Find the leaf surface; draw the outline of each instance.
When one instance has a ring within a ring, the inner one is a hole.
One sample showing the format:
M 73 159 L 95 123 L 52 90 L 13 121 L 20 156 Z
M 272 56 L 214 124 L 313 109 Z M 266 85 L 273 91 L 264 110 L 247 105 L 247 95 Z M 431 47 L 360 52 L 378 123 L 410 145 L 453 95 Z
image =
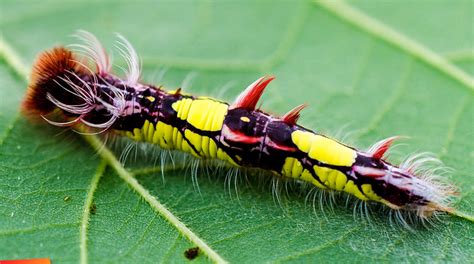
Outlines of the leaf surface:
M 377 140 L 395 135 L 411 136 L 411 140 L 397 150 L 405 154 L 421 151 L 432 151 L 454 170 L 450 178 L 460 188 L 461 197 L 455 208 L 469 215 L 474 214 L 474 147 L 473 20 L 472 1 L 440 1 L 425 3 L 356 1 L 347 3 L 271 1 L 178 2 L 52 1 L 2 1 L 0 19 L 2 34 L 0 47 L 0 259 L 51 257 L 55 263 L 84 262 L 185 262 L 184 251 L 197 245 L 203 248 L 195 261 L 272 262 L 332 261 L 337 262 L 466 262 L 474 257 L 474 223 L 462 217 L 448 216 L 443 224 L 430 229 L 411 232 L 393 226 L 381 214 L 372 222 L 353 218 L 351 208 L 338 207 L 322 212 L 305 203 L 305 195 L 294 195 L 278 204 L 272 195 L 271 187 L 239 185 L 237 191 L 224 173 L 215 177 L 199 174 L 199 191 L 194 185 L 188 171 L 166 170 L 162 181 L 160 172 L 153 168 L 153 159 L 126 163 L 128 170 L 113 162 L 115 156 L 102 157 L 80 136 L 43 125 L 32 125 L 19 114 L 19 105 L 27 83 L 25 75 L 37 53 L 54 45 L 73 43 L 69 35 L 79 28 L 91 31 L 101 39 L 109 50 L 113 50 L 114 32 L 120 32 L 134 44 L 143 61 L 143 79 L 148 82 L 160 82 L 171 89 L 180 86 L 194 94 L 216 96 L 230 101 L 248 84 L 266 73 L 278 76 L 263 96 L 263 108 L 279 115 L 303 102 L 311 106 L 303 111 L 301 123 L 318 131 L 351 133 L 350 142 L 364 149 Z M 381 25 L 398 33 L 392 36 L 376 31 Z M 115 52 L 118 63 L 123 63 Z

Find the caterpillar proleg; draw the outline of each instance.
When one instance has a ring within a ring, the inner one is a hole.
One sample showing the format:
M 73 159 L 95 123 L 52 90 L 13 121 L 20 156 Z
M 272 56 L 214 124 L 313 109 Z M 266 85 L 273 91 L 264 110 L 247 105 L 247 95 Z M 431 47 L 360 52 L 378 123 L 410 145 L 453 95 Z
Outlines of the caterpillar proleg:
M 365 151 L 356 149 L 297 124 L 301 112 L 306 105 L 298 105 L 282 116 L 273 116 L 257 108 L 257 104 L 265 89 L 274 78 L 270 76 L 262 77 L 253 82 L 230 104 L 216 99 L 183 93 L 180 89 L 169 91 L 160 86 L 140 83 L 140 65 L 137 53 L 129 42 L 120 35 L 117 47 L 129 66 L 125 78 L 121 78 L 111 72 L 111 63 L 105 50 L 95 36 L 82 30 L 77 34 L 84 44 L 71 45 L 72 49 L 57 47 L 41 54 L 34 65 L 27 94 L 23 104 L 23 111 L 27 116 L 45 120 L 54 126 L 67 127 L 81 125 L 100 133 L 113 133 L 128 137 L 136 141 L 157 145 L 163 149 L 183 151 L 199 159 L 224 161 L 232 167 L 243 168 L 254 168 L 270 172 L 275 176 L 308 183 L 321 189 L 347 193 L 361 200 L 383 204 L 394 210 L 414 213 L 421 219 L 428 218 L 437 212 L 451 212 L 450 201 L 455 194 L 452 186 L 443 182 L 437 173 L 437 167 L 430 169 L 427 165 L 437 163 L 436 159 L 422 155 L 416 155 L 397 166 L 386 161 L 386 152 L 398 137 L 392 137 L 379 141 Z M 96 67 L 90 67 L 91 61 Z

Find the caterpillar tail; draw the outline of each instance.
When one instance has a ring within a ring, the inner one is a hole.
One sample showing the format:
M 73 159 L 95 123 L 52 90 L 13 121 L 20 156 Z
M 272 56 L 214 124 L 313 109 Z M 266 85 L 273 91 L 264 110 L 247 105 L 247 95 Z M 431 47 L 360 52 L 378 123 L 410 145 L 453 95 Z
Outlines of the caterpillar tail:
M 376 143 L 367 151 L 358 150 L 297 124 L 298 118 L 305 105 L 298 106 L 281 116 L 274 116 L 255 108 L 265 88 L 275 77 L 261 77 L 251 84 L 230 104 L 216 99 L 182 93 L 180 89 L 168 91 L 160 87 L 139 82 L 140 73 L 138 57 L 131 44 L 123 37 L 119 37 L 119 45 L 129 67 L 126 78 L 121 78 L 110 72 L 111 64 L 105 50 L 97 39 L 89 32 L 81 31 L 77 35 L 85 43 L 73 46 L 83 52 L 77 52 L 61 47 L 42 53 L 34 64 L 31 80 L 23 106 L 23 112 L 33 119 L 43 119 L 52 125 L 66 127 L 81 125 L 93 130 L 126 136 L 134 140 L 151 143 L 166 149 L 182 151 L 201 159 L 216 159 L 224 161 L 232 166 L 261 169 L 282 177 L 310 183 L 319 188 L 347 193 L 359 199 L 383 204 L 395 210 L 413 212 L 423 220 L 438 212 L 451 212 L 450 202 L 456 193 L 450 184 L 446 184 L 439 174 L 440 166 L 434 158 L 419 154 L 396 166 L 387 161 L 386 154 L 396 137 L 389 138 Z

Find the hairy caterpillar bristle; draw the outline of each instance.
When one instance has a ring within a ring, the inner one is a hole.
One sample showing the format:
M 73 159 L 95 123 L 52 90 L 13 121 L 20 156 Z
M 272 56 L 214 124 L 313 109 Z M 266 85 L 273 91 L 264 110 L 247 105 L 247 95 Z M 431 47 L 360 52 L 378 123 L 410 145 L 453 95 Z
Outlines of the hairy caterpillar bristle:
M 95 65 L 98 74 L 102 76 L 107 74 L 110 72 L 112 65 L 106 52 L 104 48 L 98 39 L 92 34 L 84 30 L 79 30 L 74 36 L 84 44 L 72 44 L 67 46 L 70 47 L 75 51 L 83 55 L 88 61 L 92 61 Z
M 78 64 L 72 52 L 64 47 L 57 47 L 49 51 L 44 52 L 39 55 L 34 64 L 32 69 L 29 86 L 27 90 L 27 93 L 22 105 L 22 112 L 29 117 L 34 119 L 49 113 L 54 110 L 55 106 L 47 97 L 48 93 L 56 94 L 63 93 L 62 88 L 53 81 L 58 77 L 67 75 L 70 72 L 82 72 L 84 71 L 83 67 Z

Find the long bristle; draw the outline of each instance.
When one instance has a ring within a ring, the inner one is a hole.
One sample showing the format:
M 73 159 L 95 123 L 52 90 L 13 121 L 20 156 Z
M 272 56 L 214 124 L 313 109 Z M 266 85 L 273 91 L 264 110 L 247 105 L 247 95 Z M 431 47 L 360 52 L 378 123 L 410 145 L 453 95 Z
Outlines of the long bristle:
M 72 52 L 64 47 L 57 47 L 49 51 L 47 51 L 40 54 L 34 64 L 31 75 L 30 82 L 26 95 L 22 105 L 22 111 L 26 116 L 34 118 L 47 114 L 54 110 L 55 107 L 53 103 L 47 99 L 47 93 L 54 93 L 59 88 L 55 80 L 58 77 L 64 76 L 69 72 L 80 72 L 84 71 L 80 65 L 76 61 Z

